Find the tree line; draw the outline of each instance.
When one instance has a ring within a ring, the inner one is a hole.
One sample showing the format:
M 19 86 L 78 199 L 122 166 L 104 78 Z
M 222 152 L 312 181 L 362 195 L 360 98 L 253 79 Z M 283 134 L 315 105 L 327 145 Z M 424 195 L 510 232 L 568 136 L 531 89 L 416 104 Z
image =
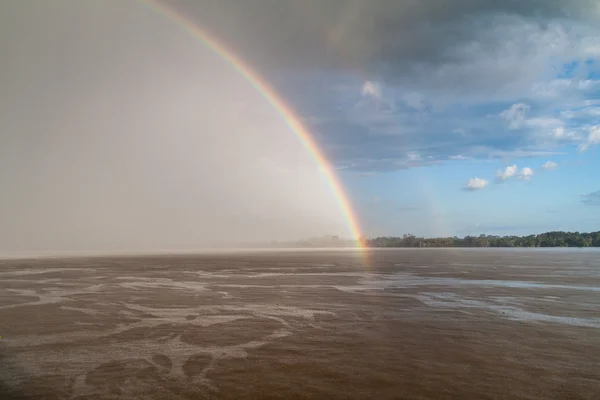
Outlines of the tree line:
M 600 247 L 600 231 L 588 233 L 555 231 L 535 235 L 519 236 L 497 236 L 484 234 L 477 236 L 427 238 L 406 234 L 401 237 L 392 237 L 388 236 L 384 237 L 368 238 L 363 239 L 363 243 L 368 247 Z

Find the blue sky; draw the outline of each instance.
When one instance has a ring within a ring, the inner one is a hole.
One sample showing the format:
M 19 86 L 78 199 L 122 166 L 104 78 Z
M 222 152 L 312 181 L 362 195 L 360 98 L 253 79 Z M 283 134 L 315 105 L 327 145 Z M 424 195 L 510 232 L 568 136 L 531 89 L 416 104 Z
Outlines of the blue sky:
M 365 230 L 373 234 L 398 234 L 409 232 L 421 235 L 508 234 L 523 234 L 552 230 L 597 230 L 600 225 L 600 209 L 596 201 L 584 197 L 600 189 L 600 160 L 598 156 L 600 103 L 595 101 L 600 91 L 600 82 L 592 72 L 580 80 L 570 74 L 549 78 L 547 86 L 558 87 L 549 99 L 530 90 L 512 100 L 492 101 L 478 100 L 445 104 L 436 109 L 428 103 L 426 96 L 419 97 L 418 108 L 411 108 L 402 97 L 402 89 L 369 84 L 357 85 L 355 95 L 340 96 L 339 103 L 343 104 L 351 96 L 356 103 L 351 117 L 344 117 L 321 130 L 318 122 L 312 128 L 320 131 L 325 148 L 331 148 L 332 158 L 350 193 Z M 379 102 L 387 104 L 376 111 L 367 108 Z M 348 125 L 355 129 L 358 133 L 348 134 Z M 345 127 L 336 133 L 336 123 Z
M 420 97 L 422 109 L 412 109 L 405 104 L 396 104 L 402 96 L 402 89 L 390 89 L 377 85 L 377 90 L 363 90 L 372 86 L 368 83 L 358 84 L 354 94 L 341 95 L 338 104 L 355 101 L 351 117 L 345 116 L 321 129 L 318 122 L 312 124 L 312 130 L 318 130 L 325 148 L 331 148 L 332 159 L 345 183 L 366 231 L 373 235 L 398 234 L 409 232 L 421 235 L 520 234 L 553 230 L 596 231 L 600 225 L 600 210 L 597 198 L 590 194 L 600 190 L 600 160 L 598 156 L 600 103 L 595 100 L 600 92 L 600 83 L 594 73 L 588 73 L 581 81 L 576 79 L 571 68 L 570 76 L 561 75 L 548 79 L 547 86 L 559 87 L 549 100 L 532 91 L 508 101 L 474 101 L 466 104 L 450 103 L 435 109 L 427 108 L 427 97 Z M 393 111 L 375 109 L 367 108 L 378 102 L 392 102 Z M 484 182 L 468 191 L 469 180 L 478 178 Z M 404 121 L 410 121 L 410 128 L 404 133 Z M 380 116 L 386 125 L 378 125 Z M 374 92 L 376 96 L 364 94 Z

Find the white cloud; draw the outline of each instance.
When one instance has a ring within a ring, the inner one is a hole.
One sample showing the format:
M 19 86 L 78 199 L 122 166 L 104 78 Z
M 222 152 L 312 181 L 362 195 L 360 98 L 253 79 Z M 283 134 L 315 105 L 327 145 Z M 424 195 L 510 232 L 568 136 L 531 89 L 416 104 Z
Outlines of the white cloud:
M 498 100 L 525 99 L 523 95 L 533 90 L 535 97 L 561 98 L 564 91 L 587 89 L 591 83 L 572 83 L 572 79 L 565 79 L 549 85 L 549 69 L 560 71 L 564 65 L 574 60 L 589 58 L 589 53 L 597 43 L 598 30 L 595 26 L 561 19 L 550 20 L 545 24 L 541 24 L 539 19 L 500 14 L 487 18 L 478 17 L 474 25 L 474 40 L 456 43 L 456 47 L 450 47 L 454 56 L 452 61 L 436 65 L 432 69 L 424 68 L 417 70 L 418 77 L 410 76 L 420 83 L 424 80 L 434 91 L 450 93 L 452 98 L 472 96 L 480 100 L 492 96 Z M 470 20 L 460 21 L 466 28 Z M 587 68 L 582 65 L 579 69 Z
M 587 142 L 580 145 L 578 149 L 581 152 L 588 150 L 590 146 L 600 144 L 600 125 L 596 125 L 594 126 L 588 127 L 587 129 L 589 133 L 588 134 Z
M 531 129 L 530 134 L 531 139 L 536 141 L 537 145 L 551 145 L 567 141 L 575 141 L 579 139 L 577 133 L 571 129 L 567 130 L 563 121 L 560 119 L 552 117 L 536 117 L 534 118 L 526 119 L 523 123 L 523 125 Z
M 363 84 L 361 91 L 361 94 L 366 97 L 373 97 L 379 99 L 382 97 L 382 91 L 380 85 L 370 81 L 365 81 Z
M 557 139 L 563 138 L 569 134 L 567 132 L 566 134 L 564 127 L 560 126 L 558 127 L 557 127 L 549 133 L 555 138 L 559 138 Z
M 460 154 L 458 155 L 449 156 L 449 159 L 452 160 L 469 160 L 470 158 L 470 157 Z
M 591 144 L 599 144 L 600 142 L 600 125 L 596 125 L 590 129 L 589 137 L 588 138 L 588 142 Z
M 407 155 L 408 160 L 413 161 L 418 161 L 422 159 L 420 155 L 417 153 L 413 152 L 409 152 Z
M 515 163 L 514 165 L 508 166 L 503 170 L 497 171 L 496 177 L 501 181 L 504 181 L 511 177 L 515 176 L 518 170 L 517 166 Z
M 524 167 L 520 172 L 518 175 L 519 179 L 528 180 L 530 180 L 531 179 L 533 175 L 533 171 L 532 169 L 528 167 Z
M 582 140 L 582 136 L 576 131 L 577 127 L 567 131 L 564 126 L 558 126 L 551 129 L 546 129 L 544 128 L 535 130 L 531 138 L 537 140 L 538 145 L 554 145 L 567 142 L 579 142 Z
M 516 103 L 509 108 L 501 112 L 499 115 L 500 116 L 508 121 L 510 129 L 517 129 L 522 126 L 526 119 L 526 115 L 530 108 L 529 104 L 521 103 Z
M 567 79 L 556 79 L 546 82 L 537 83 L 532 86 L 532 95 L 535 97 L 545 99 L 554 98 L 558 97 L 571 87 L 571 80 Z
M 541 99 L 554 99 L 564 97 L 579 91 L 580 92 L 588 92 L 597 88 L 600 83 L 596 80 L 583 79 L 569 79 L 561 78 L 559 79 L 555 79 L 547 82 L 534 84 L 532 87 L 532 94 Z
M 469 191 L 473 191 L 482 189 L 486 187 L 489 183 L 487 180 L 481 178 L 475 177 L 476 178 L 471 178 L 464 189 Z
M 548 161 L 542 165 L 541 168 L 545 170 L 552 170 L 557 168 L 558 166 L 558 164 L 554 162 L 550 161 Z
M 600 107 L 591 107 L 587 109 L 587 113 L 589 116 L 596 117 L 600 116 Z
M 559 119 L 555 118 L 539 117 L 531 118 L 523 122 L 527 125 L 534 128 L 548 128 L 563 127 L 563 122 Z
M 588 106 L 582 108 L 571 110 L 565 110 L 560 113 L 562 117 L 569 119 L 577 118 L 596 117 L 600 116 L 600 107 L 592 106 Z

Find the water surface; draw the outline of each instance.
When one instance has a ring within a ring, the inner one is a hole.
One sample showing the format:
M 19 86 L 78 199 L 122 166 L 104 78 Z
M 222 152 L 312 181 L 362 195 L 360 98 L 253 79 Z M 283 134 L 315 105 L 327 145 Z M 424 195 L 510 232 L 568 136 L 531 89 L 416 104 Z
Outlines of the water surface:
M 600 252 L 580 250 L 527 250 L 402 249 L 372 251 L 367 265 L 356 251 L 301 251 L 79 259 L 9 260 L 0 262 L 0 397 L 64 399 L 133 398 L 177 399 L 206 398 L 307 398 L 528 399 L 597 398 L 600 386 Z

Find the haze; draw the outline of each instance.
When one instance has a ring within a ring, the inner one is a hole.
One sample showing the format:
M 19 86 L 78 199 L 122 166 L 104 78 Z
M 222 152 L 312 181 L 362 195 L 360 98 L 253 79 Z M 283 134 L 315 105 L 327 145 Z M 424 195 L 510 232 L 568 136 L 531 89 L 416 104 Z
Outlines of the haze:
M 51 253 L 105 253 L 168 250 L 190 250 L 239 241 L 290 240 L 325 234 L 349 235 L 347 224 L 326 181 L 312 157 L 273 107 L 223 60 L 180 27 L 140 2 L 19 1 L 0 4 L 0 51 L 4 55 L 0 73 L 0 183 L 3 192 L 0 210 L 0 255 Z

